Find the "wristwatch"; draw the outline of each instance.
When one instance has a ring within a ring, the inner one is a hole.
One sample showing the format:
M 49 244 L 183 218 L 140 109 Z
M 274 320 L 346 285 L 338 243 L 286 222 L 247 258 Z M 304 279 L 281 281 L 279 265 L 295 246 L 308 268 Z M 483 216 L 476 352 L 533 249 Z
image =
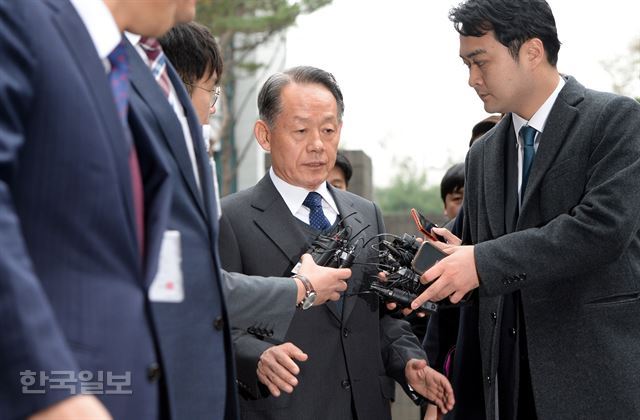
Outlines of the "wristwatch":
M 305 288 L 305 295 L 303 299 L 297 306 L 304 310 L 308 309 L 313 306 L 316 299 L 317 295 L 311 283 L 306 276 L 299 274 L 294 274 L 291 278 L 296 278 L 300 280 L 303 284 Z

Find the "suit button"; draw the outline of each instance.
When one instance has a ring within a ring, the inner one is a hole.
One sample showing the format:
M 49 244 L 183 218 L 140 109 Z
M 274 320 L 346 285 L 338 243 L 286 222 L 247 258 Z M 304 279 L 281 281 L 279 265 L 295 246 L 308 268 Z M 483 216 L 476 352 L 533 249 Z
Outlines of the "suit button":
M 157 382 L 160 378 L 161 374 L 161 370 L 159 365 L 156 363 L 151 363 L 147 368 L 147 379 L 151 382 Z
M 217 317 L 216 317 L 213 323 L 214 329 L 218 331 L 220 331 L 223 329 L 224 325 L 224 321 L 222 317 L 223 316 L 219 316 Z
M 497 320 L 497 314 L 496 312 L 492 312 L 490 315 L 492 320 L 495 324 Z
M 491 386 L 492 381 L 490 376 L 487 376 L 486 379 L 489 386 Z
M 344 337 L 348 337 L 348 336 L 350 332 L 351 331 L 347 328 L 344 328 L 343 331 L 343 335 Z
M 342 380 L 341 383 L 342 388 L 346 390 L 350 389 L 351 385 L 349 380 Z
M 510 331 L 510 333 L 512 336 L 516 336 L 517 331 L 516 328 L 512 328 Z

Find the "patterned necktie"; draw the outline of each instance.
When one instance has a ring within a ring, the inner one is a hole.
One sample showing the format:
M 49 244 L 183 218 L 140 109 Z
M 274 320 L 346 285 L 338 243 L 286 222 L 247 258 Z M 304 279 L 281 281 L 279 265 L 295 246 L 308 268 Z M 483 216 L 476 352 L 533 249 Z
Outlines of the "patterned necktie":
M 128 71 L 129 67 L 124 43 L 122 40 L 108 56 L 111 67 L 109 74 L 109 80 L 114 98 L 122 124 L 126 127 L 128 125 L 127 118 L 128 107 L 129 87 Z
M 310 192 L 305 199 L 303 204 L 310 209 L 309 221 L 309 225 L 321 231 L 325 231 L 331 226 L 328 220 L 324 214 L 322 208 L 322 197 L 319 193 L 315 192 Z
M 142 178 L 137 153 L 132 141 L 131 133 L 129 129 L 127 117 L 128 111 L 129 88 L 128 69 L 129 69 L 124 40 L 121 41 L 112 52 L 108 55 L 108 59 L 111 65 L 111 69 L 109 73 L 109 79 L 112 91 L 120 119 L 123 125 L 129 148 L 128 164 L 129 164 L 135 215 L 136 229 L 140 253 L 144 256 L 144 196 Z
M 156 38 L 143 37 L 138 41 L 147 56 L 149 61 L 148 65 L 166 97 L 169 98 L 170 88 L 170 81 L 166 66 L 166 57 L 162 50 L 162 47 Z
M 523 126 L 520 131 L 520 134 L 523 140 L 524 147 L 523 148 L 524 152 L 523 156 L 522 175 L 522 179 L 520 197 L 521 202 L 524 194 L 533 160 L 535 155 L 535 151 L 534 142 L 537 131 L 536 129 L 530 126 Z

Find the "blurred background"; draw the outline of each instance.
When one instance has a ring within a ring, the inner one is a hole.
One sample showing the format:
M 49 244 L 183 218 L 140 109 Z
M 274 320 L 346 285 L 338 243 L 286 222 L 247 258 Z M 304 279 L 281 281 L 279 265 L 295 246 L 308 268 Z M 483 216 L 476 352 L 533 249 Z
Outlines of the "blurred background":
M 487 116 L 473 90 L 467 84 L 467 70 L 458 56 L 458 36 L 448 19 L 448 12 L 458 1 L 390 0 L 200 0 L 197 20 L 209 26 L 217 37 L 224 52 L 225 67 L 222 102 L 212 123 L 216 144 L 221 191 L 225 194 L 249 187 L 263 176 L 268 160 L 253 138 L 252 128 L 257 116 L 256 102 L 257 92 L 266 78 L 274 72 L 296 65 L 312 65 L 333 72 L 343 91 L 346 105 L 341 145 L 350 157 L 357 156 L 351 190 L 380 203 L 386 215 L 399 211 L 407 217 L 407 208 L 418 207 L 438 221 L 443 221 L 439 184 L 443 174 L 451 165 L 464 160 L 473 125 Z M 623 0 L 609 0 L 605 3 L 564 0 L 548 0 L 555 14 L 562 44 L 558 66 L 560 71 L 573 76 L 589 88 L 616 92 L 635 97 L 640 97 L 640 30 L 637 25 L 640 3 Z

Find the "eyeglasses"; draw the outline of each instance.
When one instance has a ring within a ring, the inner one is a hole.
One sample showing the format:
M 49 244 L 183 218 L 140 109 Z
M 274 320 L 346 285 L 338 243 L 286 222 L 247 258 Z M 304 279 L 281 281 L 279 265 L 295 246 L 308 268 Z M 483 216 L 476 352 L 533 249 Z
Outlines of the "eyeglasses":
M 221 93 L 221 87 L 217 86 L 212 89 L 208 89 L 199 85 L 187 83 L 185 83 L 186 85 L 197 88 L 201 89 L 207 92 L 212 95 L 211 96 L 209 106 L 210 108 L 214 106 L 216 103 Z

